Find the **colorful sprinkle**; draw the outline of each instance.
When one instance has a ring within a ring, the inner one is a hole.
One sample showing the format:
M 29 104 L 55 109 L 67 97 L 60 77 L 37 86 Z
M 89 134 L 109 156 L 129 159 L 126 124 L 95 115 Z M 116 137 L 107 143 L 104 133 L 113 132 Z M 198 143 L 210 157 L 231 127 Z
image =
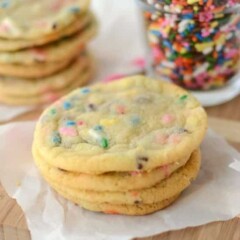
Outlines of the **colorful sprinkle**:
M 100 142 L 100 146 L 105 149 L 108 148 L 109 144 L 107 139 L 106 138 L 102 138 Z
M 134 197 L 137 197 L 141 194 L 139 192 L 135 191 L 131 191 L 131 195 Z
M 169 164 L 167 164 L 162 166 L 159 168 L 163 171 L 164 175 L 165 178 L 169 177 L 170 174 L 169 169 Z
M 119 114 L 125 114 L 126 113 L 126 109 L 125 106 L 121 105 L 120 105 L 116 107 L 116 112 Z
M 142 174 L 142 172 L 138 171 L 134 171 L 130 172 L 130 175 L 133 176 L 138 176 Z
M 131 120 L 132 125 L 135 125 L 133 126 L 138 125 L 139 125 L 141 121 L 140 117 L 138 116 L 132 116 L 130 120 Z
M 63 108 L 66 110 L 68 110 L 72 108 L 72 103 L 68 101 L 65 101 L 63 104 Z
M 182 101 L 186 100 L 188 97 L 188 95 L 182 95 L 179 99 Z
M 57 146 L 60 145 L 62 140 L 60 135 L 59 132 L 55 131 L 52 133 L 52 135 L 51 139 L 52 143 L 53 143 Z
M 136 58 L 133 62 L 133 64 L 141 69 L 144 69 L 146 65 L 146 62 L 144 58 Z
M 51 108 L 53 109 L 50 109 L 49 113 L 52 115 L 55 115 L 57 112 L 56 108 Z
M 107 214 L 111 214 L 115 215 L 119 214 L 119 212 L 115 210 L 105 210 L 104 213 Z
M 103 82 L 107 83 L 110 82 L 118 80 L 122 78 L 126 77 L 126 75 L 120 74 L 113 74 L 111 75 L 110 75 L 103 80 Z
M 173 115 L 169 114 L 165 114 L 162 118 L 162 120 L 161 118 L 162 123 L 167 124 L 172 123 L 175 119 L 175 117 Z
M 61 127 L 59 130 L 60 134 L 64 136 L 71 137 L 76 137 L 78 134 L 77 130 L 75 128 L 71 127 Z
M 100 120 L 100 124 L 104 126 L 110 126 L 116 124 L 118 120 L 115 118 L 105 118 L 107 119 L 102 119 Z
M 87 94 L 90 93 L 90 89 L 88 88 L 83 88 L 79 91 L 83 94 Z
M 153 65 L 156 75 L 169 79 L 175 83 L 188 89 L 195 90 L 205 90 L 222 87 L 238 72 L 238 68 L 240 56 L 239 45 L 240 17 L 239 13 L 234 9 L 238 7 L 239 0 L 181 0 L 145 0 L 146 4 L 143 8 L 147 27 L 147 34 L 149 41 L 152 54 Z
M 67 120 L 65 123 L 66 126 L 75 126 L 76 124 L 76 122 L 71 120 Z
M 80 8 L 76 6 L 72 6 L 74 7 L 70 7 L 69 10 L 70 12 L 75 13 L 79 13 L 80 12 Z
M 80 119 L 77 123 L 78 126 L 81 126 L 85 124 L 85 122 L 81 120 Z
M 103 127 L 101 125 L 97 125 L 92 128 L 96 131 L 102 131 L 103 129 Z

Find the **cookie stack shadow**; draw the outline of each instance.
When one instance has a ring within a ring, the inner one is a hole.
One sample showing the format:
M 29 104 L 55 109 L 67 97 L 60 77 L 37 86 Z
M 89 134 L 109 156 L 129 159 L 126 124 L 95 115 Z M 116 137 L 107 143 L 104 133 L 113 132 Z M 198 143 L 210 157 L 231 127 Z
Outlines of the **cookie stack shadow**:
M 33 145 L 33 153 L 36 164 L 45 180 L 61 195 L 86 209 L 112 214 L 139 215 L 149 214 L 164 208 L 173 203 L 197 176 L 200 168 L 201 158 L 199 147 L 204 137 L 207 126 L 207 120 L 206 113 L 195 98 L 191 94 L 176 86 L 159 81 L 155 81 L 141 76 L 136 76 L 105 85 L 100 85 L 75 91 L 44 112 L 37 125 Z M 98 103 L 93 111 L 83 107 L 90 99 Z M 71 106 L 71 116 L 68 110 L 61 110 L 67 101 Z
M 66 26 L 58 30 L 57 23 L 53 25 L 54 31 L 36 38 L 14 39 L 0 38 L 0 102 L 10 105 L 38 105 L 50 103 L 79 86 L 85 85 L 91 79 L 94 68 L 92 59 L 87 50 L 87 43 L 96 35 L 97 25 L 96 20 L 93 14 L 87 9 L 83 11 L 79 11 L 75 8 L 73 20 Z

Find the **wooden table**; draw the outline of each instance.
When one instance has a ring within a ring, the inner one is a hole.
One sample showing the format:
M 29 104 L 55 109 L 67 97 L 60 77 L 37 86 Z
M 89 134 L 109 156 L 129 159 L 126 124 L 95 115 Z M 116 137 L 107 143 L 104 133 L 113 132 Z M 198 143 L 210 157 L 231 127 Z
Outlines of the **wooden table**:
M 229 221 L 221 222 L 217 222 L 205 225 L 199 227 L 189 228 L 177 231 L 172 231 L 152 237 L 144 238 L 144 240 L 240 240 L 240 217 L 237 217 Z M 208 108 L 207 111 L 210 117 L 209 123 L 211 127 L 220 134 L 221 134 L 236 148 L 240 151 L 240 96 L 230 102 L 221 106 Z M 10 199 L 0 185 L 0 240 L 31 240 L 24 215 L 20 207 L 16 204 L 15 200 Z M 21 121 L 35 119 L 39 115 L 40 111 L 33 112 L 29 112 L 12 120 L 14 121 Z

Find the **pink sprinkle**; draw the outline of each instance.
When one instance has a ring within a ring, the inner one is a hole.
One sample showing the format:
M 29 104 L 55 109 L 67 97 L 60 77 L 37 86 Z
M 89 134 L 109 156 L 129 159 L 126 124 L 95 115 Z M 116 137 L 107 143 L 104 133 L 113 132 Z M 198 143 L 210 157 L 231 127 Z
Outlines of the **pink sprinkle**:
M 170 143 L 178 144 L 181 140 L 181 139 L 180 135 L 176 134 L 171 134 L 173 135 L 169 136 L 168 141 Z
M 6 23 L 2 23 L 0 26 L 0 31 L 5 32 L 9 32 L 10 30 L 9 24 L 8 26 Z
M 40 61 L 44 61 L 46 58 L 46 53 L 43 49 L 39 48 L 34 48 L 33 50 L 32 48 L 32 53 L 35 59 Z
M 133 64 L 141 69 L 144 69 L 146 64 L 146 62 L 144 58 L 136 58 L 133 62 Z
M 61 127 L 59 130 L 59 131 L 62 135 L 67 136 L 74 137 L 78 135 L 77 132 L 77 130 L 75 128 L 71 127 Z
M 116 215 L 120 213 L 115 210 L 107 210 L 103 212 L 106 214 L 111 214 Z
M 153 47 L 152 50 L 153 58 L 157 60 L 161 60 L 163 56 L 163 55 L 160 49 L 156 47 Z
M 110 82 L 118 80 L 127 76 L 123 74 L 113 74 L 111 75 L 110 75 L 103 80 L 103 82 L 107 83 Z
M 160 168 L 164 173 L 165 178 L 169 176 L 170 175 L 169 168 L 169 164 L 167 164 L 160 167 Z
M 77 122 L 77 125 L 80 126 L 84 125 L 84 121 L 81 120 Z
M 50 7 L 51 10 L 54 11 L 59 11 L 63 4 L 63 1 L 61 0 L 57 0 L 55 1 L 54 1 Z
M 202 33 L 202 37 L 208 37 L 211 33 L 210 29 L 202 29 L 201 32 Z
M 131 195 L 135 197 L 139 196 L 139 192 L 137 192 L 133 191 L 132 193 L 131 191 Z
M 173 115 L 169 114 L 165 114 L 162 118 L 162 122 L 165 124 L 172 123 L 175 119 L 175 117 Z
M 239 52 L 237 49 L 227 49 L 224 55 L 225 57 L 226 58 L 230 58 L 228 59 L 233 58 L 237 56 L 238 56 Z
M 45 94 L 43 97 L 44 100 L 51 103 L 52 102 L 56 101 L 60 96 L 58 94 L 54 93 L 50 93 L 52 92 Z
M 126 112 L 126 110 L 124 106 L 120 105 L 116 107 L 116 112 L 119 114 L 125 114 Z
M 162 144 L 162 145 L 167 143 L 168 137 L 168 135 L 164 134 L 159 134 L 157 135 L 156 135 L 155 139 L 156 143 L 161 144 Z

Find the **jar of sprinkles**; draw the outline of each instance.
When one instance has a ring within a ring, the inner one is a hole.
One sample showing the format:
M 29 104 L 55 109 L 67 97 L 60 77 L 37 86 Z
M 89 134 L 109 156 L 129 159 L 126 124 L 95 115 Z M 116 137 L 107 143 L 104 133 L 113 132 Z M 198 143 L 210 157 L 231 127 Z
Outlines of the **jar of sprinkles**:
M 167 79 L 185 88 L 196 91 L 218 89 L 231 83 L 233 78 L 239 72 L 240 47 L 239 49 L 240 27 L 239 0 L 138 0 L 144 16 L 147 32 L 147 37 L 150 48 L 151 62 L 151 66 L 155 76 Z

